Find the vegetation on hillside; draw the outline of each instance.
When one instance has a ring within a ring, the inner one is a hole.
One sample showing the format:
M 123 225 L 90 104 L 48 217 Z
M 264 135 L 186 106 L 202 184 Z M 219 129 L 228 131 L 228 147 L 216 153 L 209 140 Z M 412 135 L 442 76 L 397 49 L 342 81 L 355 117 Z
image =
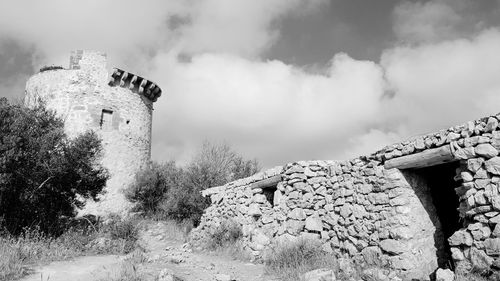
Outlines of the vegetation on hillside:
M 321 243 L 319 240 L 314 240 L 302 238 L 294 242 L 286 243 L 280 243 L 273 246 L 266 255 L 265 263 L 267 271 L 278 276 L 285 280 L 301 280 L 301 275 L 311 270 L 322 268 L 329 268 L 334 269 L 337 274 L 338 270 L 337 262 L 334 256 L 330 253 L 323 251 Z
M 83 218 L 73 221 L 74 225 L 67 229 L 60 236 L 56 237 L 50 236 L 41 232 L 36 228 L 23 230 L 23 232 L 16 236 L 5 234 L 0 237 L 0 281 L 7 281 L 14 280 L 29 273 L 32 266 L 60 260 L 91 254 L 125 254 L 133 251 L 137 249 L 138 231 L 139 228 L 138 221 L 131 219 L 122 219 L 113 216 L 105 222 L 92 221 L 87 218 Z
M 209 198 L 201 197 L 201 191 L 208 188 L 222 185 L 233 180 L 250 176 L 259 171 L 259 165 L 256 160 L 246 160 L 226 144 L 213 144 L 206 141 L 197 153 L 186 167 L 180 167 L 173 161 L 160 164 L 154 163 L 137 175 L 135 183 L 128 188 L 126 192 L 127 199 L 136 204 L 136 210 L 142 212 L 148 216 L 157 216 L 178 221 L 190 220 L 197 224 L 204 210 L 209 204 Z
M 76 209 L 84 206 L 84 201 L 88 199 L 97 200 L 97 196 L 103 189 L 108 178 L 108 173 L 99 163 L 101 152 L 101 141 L 95 133 L 88 132 L 70 140 L 64 132 L 64 122 L 42 106 L 32 109 L 27 108 L 19 104 L 11 104 L 4 98 L 0 98 L 0 280 L 12 280 L 25 274 L 31 265 L 57 260 L 61 260 L 90 253 L 125 253 L 134 249 L 137 238 L 137 227 L 134 222 L 113 218 L 104 223 L 98 219 L 86 218 L 75 219 Z
M 22 106 L 9 104 L 6 99 L 0 99 L 0 207 L 0 225 L 11 234 L 19 234 L 26 228 L 36 228 L 44 233 L 57 235 L 61 234 L 67 221 L 76 215 L 75 208 L 84 206 L 84 199 L 95 198 L 102 190 L 108 178 L 108 173 L 98 162 L 101 151 L 101 145 L 100 140 L 94 132 L 88 132 L 70 140 L 65 134 L 63 121 L 55 116 L 53 112 L 48 111 L 41 106 L 34 109 L 30 109 Z

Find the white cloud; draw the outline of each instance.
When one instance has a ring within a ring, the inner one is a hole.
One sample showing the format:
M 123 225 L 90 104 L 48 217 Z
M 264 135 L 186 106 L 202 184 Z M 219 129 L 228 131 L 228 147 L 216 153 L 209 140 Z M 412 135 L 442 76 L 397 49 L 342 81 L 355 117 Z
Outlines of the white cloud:
M 395 97 L 386 104 L 387 110 L 393 118 L 404 120 L 408 131 L 415 132 L 426 130 L 431 130 L 476 118 L 499 111 L 500 99 L 500 80 L 497 75 L 500 71 L 500 31 L 496 29 L 491 29 L 483 32 L 471 39 L 459 39 L 424 45 L 417 47 L 399 47 L 386 51 L 382 58 L 382 65 L 385 70 L 388 82 L 395 92 Z
M 166 96 L 158 101 L 155 112 L 155 135 L 168 136 L 169 141 L 156 141 L 155 151 L 171 153 L 175 149 L 171 147 L 181 142 L 172 140 L 192 140 L 191 147 L 198 145 L 204 139 L 225 140 L 245 149 L 251 155 L 269 163 L 276 159 L 299 160 L 303 157 L 308 158 L 334 157 L 339 151 L 340 146 L 336 146 L 335 142 L 363 130 L 363 125 L 376 122 L 384 89 L 381 69 L 374 63 L 366 61 L 356 61 L 344 54 L 336 55 L 333 59 L 331 65 L 323 75 L 315 75 L 278 61 L 259 62 L 228 55 L 205 54 L 194 57 L 190 63 L 179 63 L 167 55 L 157 58 L 159 79 Z M 189 150 L 184 150 L 179 159 L 188 159 Z M 323 143 L 322 147 L 313 146 L 318 143 Z M 168 155 L 157 155 L 159 159 Z
M 12 1 L 0 0 L 3 12 L 0 22 L 0 37 L 10 37 L 29 45 L 33 44 L 43 57 L 48 56 L 51 62 L 65 56 L 71 49 L 95 49 L 106 50 L 118 57 L 120 61 L 126 62 L 128 57 L 144 49 L 157 48 L 169 38 L 166 27 L 166 21 L 170 15 L 182 14 L 184 8 L 179 1 L 149 0 L 141 3 L 131 0 L 88 0 L 84 1 L 68 0 L 49 0 L 45 1 L 27 0 Z M 63 63 L 67 64 L 66 57 Z
M 40 63 L 55 62 L 67 65 L 67 54 L 74 49 L 89 49 L 106 50 L 117 64 L 143 70 L 147 69 L 147 62 L 158 52 L 175 49 L 179 52 L 191 53 L 204 52 L 227 52 L 242 55 L 257 55 L 274 41 L 280 32 L 272 26 L 282 17 L 298 13 L 302 10 L 313 10 L 325 0 L 275 0 L 257 1 L 235 0 L 193 0 L 189 1 L 177 0 L 150 0 L 138 2 L 133 0 L 48 0 L 44 1 L 30 0 L 22 0 L 16 1 L 0 0 L 4 12 L 0 20 L 0 38 L 12 38 L 27 45 L 33 45 L 41 58 Z

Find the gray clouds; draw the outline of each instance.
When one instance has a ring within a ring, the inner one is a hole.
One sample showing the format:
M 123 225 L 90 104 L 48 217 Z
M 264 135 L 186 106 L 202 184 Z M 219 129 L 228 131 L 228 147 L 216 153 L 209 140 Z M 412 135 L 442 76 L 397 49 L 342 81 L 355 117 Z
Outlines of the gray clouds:
M 32 50 L 33 64 L 56 62 L 66 65 L 68 51 L 77 47 L 106 50 L 112 63 L 151 78 L 162 86 L 164 94 L 155 105 L 153 136 L 153 157 L 157 160 L 175 159 L 183 162 L 187 161 L 196 147 L 205 139 L 228 142 L 248 157 L 258 157 L 267 167 L 293 160 L 346 158 L 373 151 L 383 145 L 411 135 L 436 129 L 498 111 L 500 85 L 497 78 L 500 68 L 500 32 L 491 15 L 498 11 L 498 4 L 487 13 L 464 0 L 458 6 L 451 1 L 403 2 L 385 12 L 393 15 L 393 28 L 396 41 L 379 51 L 382 55 L 379 61 L 356 60 L 347 53 L 332 54 L 330 61 L 319 62 L 313 73 L 304 66 L 290 64 L 276 59 L 264 59 L 272 46 L 279 46 L 282 21 L 312 17 L 326 7 L 335 7 L 335 2 L 287 0 L 257 1 L 234 0 L 146 1 L 83 1 L 53 0 L 44 2 L 23 0 L 14 2 L 0 0 L 8 11 L 0 20 L 0 40 L 13 40 L 28 50 Z M 351 27 L 341 35 L 355 34 L 356 29 Z M 3 79 L 0 87 L 13 87 Z M 472 29 L 467 28 L 471 22 L 475 23 Z M 275 47 L 272 53 L 280 53 Z

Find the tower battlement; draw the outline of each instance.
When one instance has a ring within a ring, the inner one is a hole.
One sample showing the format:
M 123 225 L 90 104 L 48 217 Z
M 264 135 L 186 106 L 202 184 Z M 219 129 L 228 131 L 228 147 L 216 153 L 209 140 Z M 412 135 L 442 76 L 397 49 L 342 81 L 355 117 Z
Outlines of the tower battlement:
M 114 68 L 113 72 L 110 77 L 108 85 L 111 86 L 115 86 L 126 87 L 131 90 L 138 93 L 143 95 L 155 103 L 161 95 L 162 91 L 158 85 L 151 81 L 135 74 L 122 70 L 118 68 Z
M 106 69 L 107 57 L 106 53 L 97 51 L 81 50 L 75 50 L 71 52 L 70 58 L 69 69 L 75 70 L 76 69 L 80 69 L 99 68 Z
M 127 88 L 133 92 L 145 96 L 154 103 L 161 96 L 162 90 L 157 84 L 150 80 L 133 73 L 124 70 L 119 68 L 114 68 L 109 78 L 108 85 L 112 87 L 118 86 Z M 70 70 L 87 70 L 93 73 L 100 73 L 105 71 L 108 76 L 106 68 L 107 64 L 107 57 L 106 53 L 97 51 L 81 50 L 71 51 L 69 67 Z

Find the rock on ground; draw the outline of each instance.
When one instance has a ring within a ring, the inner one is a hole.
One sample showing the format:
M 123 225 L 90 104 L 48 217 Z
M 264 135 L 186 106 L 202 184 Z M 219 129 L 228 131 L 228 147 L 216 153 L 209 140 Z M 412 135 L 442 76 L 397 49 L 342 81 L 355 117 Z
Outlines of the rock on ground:
M 172 273 L 169 269 L 163 269 L 159 274 L 157 280 L 160 281 L 175 281 L 176 279 Z
M 215 276 L 215 280 L 218 281 L 234 281 L 236 280 L 230 277 L 232 276 L 225 274 L 216 274 Z
M 306 281 L 335 281 L 336 279 L 333 270 L 322 268 L 323 269 L 318 269 L 311 271 L 308 272 L 304 274 L 303 279 Z
M 454 272 L 449 269 L 441 269 L 441 268 L 436 271 L 436 281 L 453 281 L 455 276 Z

